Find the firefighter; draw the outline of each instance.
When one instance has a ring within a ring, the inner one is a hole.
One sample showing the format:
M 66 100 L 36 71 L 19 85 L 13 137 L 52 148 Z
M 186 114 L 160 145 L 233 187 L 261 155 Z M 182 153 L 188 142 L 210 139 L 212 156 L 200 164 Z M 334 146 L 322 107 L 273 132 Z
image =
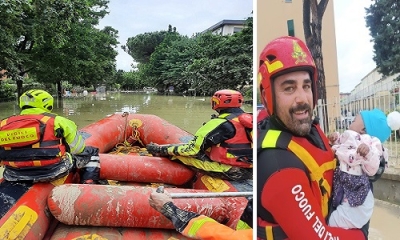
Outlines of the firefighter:
M 214 116 L 199 129 L 198 129 L 193 138 L 188 144 L 174 145 L 166 145 L 162 146 L 155 144 L 148 144 L 146 147 L 149 153 L 160 156 L 172 156 L 172 160 L 176 159 L 180 161 L 184 164 L 192 167 L 211 176 L 228 180 L 241 180 L 252 179 L 252 114 L 246 113 L 241 109 L 244 100 L 242 94 L 237 91 L 224 89 L 215 92 L 211 99 L 211 107 L 219 114 Z
M 367 239 L 368 225 L 363 229 L 344 229 L 327 226 L 326 219 L 328 215 L 328 204 L 332 191 L 333 172 L 336 166 L 336 160 L 326 137 L 320 128 L 317 119 L 313 117 L 313 112 L 317 99 L 317 70 L 311 54 L 304 42 L 297 38 L 286 36 L 275 39 L 268 43 L 260 55 L 260 63 L 258 76 L 262 101 L 270 117 L 259 125 L 257 145 L 257 224 L 257 235 L 259 239 Z
M 34 89 L 27 91 L 21 95 L 19 104 L 21 111 L 19 115 L 15 115 L 4 119 L 0 122 L 0 159 L 1 163 L 5 168 L 3 175 L 5 180 L 13 182 L 17 181 L 48 182 L 61 178 L 67 175 L 74 166 L 78 165 L 78 168 L 82 168 L 81 183 L 91 183 L 98 180 L 100 167 L 98 155 L 98 149 L 85 145 L 84 139 L 78 131 L 75 123 L 68 119 L 52 113 L 54 99 L 49 93 L 43 90 Z

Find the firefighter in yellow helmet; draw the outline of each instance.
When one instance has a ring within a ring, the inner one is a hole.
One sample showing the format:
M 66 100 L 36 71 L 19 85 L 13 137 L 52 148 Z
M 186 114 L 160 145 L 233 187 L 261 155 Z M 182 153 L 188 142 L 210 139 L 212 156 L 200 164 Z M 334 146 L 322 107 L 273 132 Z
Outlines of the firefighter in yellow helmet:
M 99 167 L 98 153 L 98 149 L 90 147 L 85 147 L 85 143 L 83 138 L 78 131 L 75 123 L 67 118 L 51 113 L 53 109 L 53 98 L 47 91 L 36 89 L 25 91 L 21 96 L 19 105 L 21 109 L 20 115 L 14 115 L 0 121 L 0 162 L 5 168 L 3 175 L 5 180 L 13 182 L 17 181 L 48 182 L 61 178 L 67 175 L 73 167 L 75 162 L 73 156 L 81 160 L 77 165 L 82 167 L 92 161 L 89 166 Z M 93 177 L 86 174 L 81 181 L 92 181 Z
M 172 156 L 172 160 L 177 159 L 183 163 L 209 175 L 215 177 L 228 180 L 239 180 L 252 179 L 252 138 L 251 134 L 252 128 L 252 114 L 246 113 L 241 109 L 244 100 L 242 94 L 237 91 L 225 89 L 215 92 L 211 99 L 211 107 L 219 114 L 214 116 L 199 129 L 198 129 L 193 138 L 189 143 L 181 145 L 166 145 L 162 146 L 154 144 L 148 144 L 146 147 L 149 153 L 160 156 Z

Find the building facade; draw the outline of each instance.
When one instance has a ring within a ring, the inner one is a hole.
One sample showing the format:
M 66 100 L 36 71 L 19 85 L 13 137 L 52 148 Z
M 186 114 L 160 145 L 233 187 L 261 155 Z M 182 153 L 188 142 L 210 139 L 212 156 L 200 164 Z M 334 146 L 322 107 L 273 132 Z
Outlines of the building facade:
M 267 0 L 269 1 L 258 0 L 257 5 L 255 9 L 256 13 L 256 27 L 257 45 L 255 46 L 257 55 L 257 62 L 259 62 L 259 55 L 268 42 L 278 37 L 291 35 L 299 38 L 305 40 L 303 28 L 303 1 L 297 0 Z M 333 0 L 329 2 L 323 17 L 322 30 L 322 51 L 324 64 L 327 101 L 330 99 L 339 99 L 339 85 L 335 28 L 334 21 L 334 15 Z M 328 122 L 333 125 L 338 114 L 339 110 L 337 105 L 328 105 Z M 258 69 L 257 65 L 254 69 Z
M 377 67 L 364 77 L 361 80 L 350 93 L 346 94 L 346 97 L 341 97 L 341 108 L 350 110 L 356 113 L 360 111 L 369 109 L 378 108 L 386 112 L 389 112 L 395 110 L 400 110 L 398 107 L 399 106 L 400 92 L 399 90 L 400 84 L 396 79 L 400 74 L 396 74 L 391 76 L 384 76 L 378 72 Z
M 245 26 L 245 20 L 222 20 L 204 31 L 202 32 L 211 32 L 214 34 L 227 35 L 231 35 L 235 33 L 240 32 Z

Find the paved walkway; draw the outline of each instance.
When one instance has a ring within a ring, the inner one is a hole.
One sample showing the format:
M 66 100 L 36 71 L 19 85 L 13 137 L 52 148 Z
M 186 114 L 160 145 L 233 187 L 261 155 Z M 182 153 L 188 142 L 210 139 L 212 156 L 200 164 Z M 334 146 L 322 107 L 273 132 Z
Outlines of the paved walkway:
M 383 175 L 383 177 L 387 179 L 400 181 L 400 168 L 396 168 L 390 167 L 386 169 L 385 170 L 385 171 Z

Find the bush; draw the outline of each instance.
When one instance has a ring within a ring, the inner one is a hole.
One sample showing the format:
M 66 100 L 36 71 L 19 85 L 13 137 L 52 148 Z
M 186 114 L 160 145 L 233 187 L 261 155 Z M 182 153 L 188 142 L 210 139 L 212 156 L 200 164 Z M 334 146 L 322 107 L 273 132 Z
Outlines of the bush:
M 16 94 L 15 96 L 16 90 L 16 86 L 11 84 L 0 82 L 0 102 L 12 101 L 16 99 Z

